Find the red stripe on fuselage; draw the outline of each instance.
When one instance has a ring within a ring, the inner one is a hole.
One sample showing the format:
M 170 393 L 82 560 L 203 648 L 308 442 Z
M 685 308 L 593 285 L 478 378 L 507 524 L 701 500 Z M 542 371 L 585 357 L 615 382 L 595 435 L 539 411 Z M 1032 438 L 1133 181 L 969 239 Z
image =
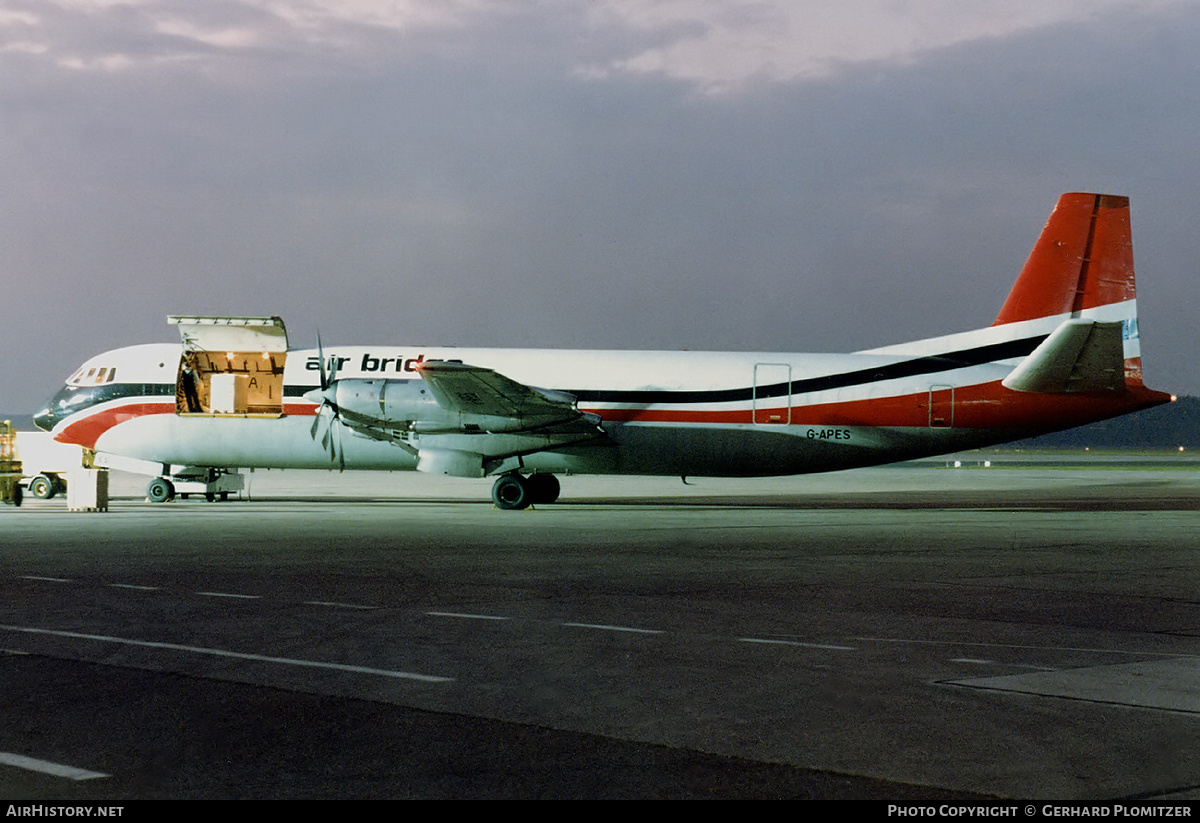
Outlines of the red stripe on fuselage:
M 1015 392 L 996 382 L 954 388 L 952 400 L 950 388 L 900 396 L 821 404 L 795 406 L 790 409 L 790 424 L 794 426 L 832 425 L 897 427 L 927 427 L 932 424 L 970 429 L 1008 429 L 1045 432 L 1067 428 L 1169 402 L 1171 396 L 1131 384 L 1126 392 L 1118 394 L 1039 394 Z M 606 421 L 640 423 L 745 424 L 753 422 L 753 410 L 620 409 L 590 409 Z M 787 417 L 788 409 L 758 409 L 759 417 L 767 410 Z M 931 398 L 935 406 L 931 413 Z
M 134 402 L 95 409 L 71 421 L 53 437 L 56 441 L 83 446 L 93 450 L 100 437 L 110 429 L 129 420 L 152 415 L 173 414 L 177 411 L 174 401 L 152 401 Z M 318 407 L 309 403 L 285 404 L 283 411 L 285 416 L 314 416 Z
M 144 416 L 171 413 L 175 412 L 175 404 L 170 401 L 146 401 L 109 406 L 91 411 L 74 419 L 55 435 L 54 439 L 60 442 L 79 445 L 93 450 L 98 440 L 106 431 L 124 422 Z

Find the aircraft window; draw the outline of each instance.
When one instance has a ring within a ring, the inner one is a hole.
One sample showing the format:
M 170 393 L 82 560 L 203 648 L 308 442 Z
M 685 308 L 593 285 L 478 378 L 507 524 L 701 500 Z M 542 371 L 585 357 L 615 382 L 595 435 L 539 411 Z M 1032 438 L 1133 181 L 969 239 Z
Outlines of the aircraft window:
M 116 376 L 116 367 L 96 367 L 86 368 L 80 367 L 65 383 L 77 386 L 106 384 L 115 382 Z

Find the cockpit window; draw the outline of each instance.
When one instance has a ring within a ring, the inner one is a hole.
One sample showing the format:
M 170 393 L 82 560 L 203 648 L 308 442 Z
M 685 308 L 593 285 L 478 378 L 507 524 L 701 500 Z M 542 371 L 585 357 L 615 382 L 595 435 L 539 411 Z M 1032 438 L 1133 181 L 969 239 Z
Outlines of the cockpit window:
M 102 385 L 114 382 L 116 377 L 116 367 L 91 367 L 80 369 L 68 379 L 67 385 L 79 386 Z

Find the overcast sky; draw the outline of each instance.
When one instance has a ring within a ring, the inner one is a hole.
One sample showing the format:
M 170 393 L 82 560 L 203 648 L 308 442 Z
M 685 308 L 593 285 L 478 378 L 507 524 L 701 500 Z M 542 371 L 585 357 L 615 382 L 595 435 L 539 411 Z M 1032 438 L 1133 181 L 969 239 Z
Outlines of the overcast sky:
M 1200 394 L 1200 360 L 1195 350 L 1200 147 L 1200 3 L 1188 0 L 528 0 L 0 0 L 0 412 L 33 412 L 86 357 L 118 345 L 179 339 L 166 314 L 281 315 L 295 345 L 358 343 L 801 351 L 850 351 L 989 325 L 1060 192 L 1101 191 L 1131 196 L 1146 382 L 1165 391 Z

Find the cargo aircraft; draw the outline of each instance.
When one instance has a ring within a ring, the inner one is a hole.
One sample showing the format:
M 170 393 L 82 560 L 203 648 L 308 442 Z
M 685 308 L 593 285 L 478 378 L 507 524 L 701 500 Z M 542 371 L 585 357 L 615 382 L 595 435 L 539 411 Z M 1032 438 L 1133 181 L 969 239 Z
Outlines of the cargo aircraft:
M 151 501 L 168 501 L 181 489 L 203 490 L 210 498 L 240 487 L 239 467 L 414 470 L 463 477 L 495 476 L 492 499 L 503 510 L 556 501 L 560 475 L 585 474 L 738 477 L 799 474 L 861 467 L 986 446 L 1085 424 L 1168 402 L 1171 396 L 1143 386 L 1128 199 L 1117 195 L 1063 194 L 993 324 L 977 330 L 846 354 L 489 349 L 380 345 L 289 350 L 285 325 L 279 318 L 172 316 L 182 343 L 141 345 L 105 352 L 85 362 L 35 418 L 38 426 L 93 453 L 95 464 L 147 473 Z

